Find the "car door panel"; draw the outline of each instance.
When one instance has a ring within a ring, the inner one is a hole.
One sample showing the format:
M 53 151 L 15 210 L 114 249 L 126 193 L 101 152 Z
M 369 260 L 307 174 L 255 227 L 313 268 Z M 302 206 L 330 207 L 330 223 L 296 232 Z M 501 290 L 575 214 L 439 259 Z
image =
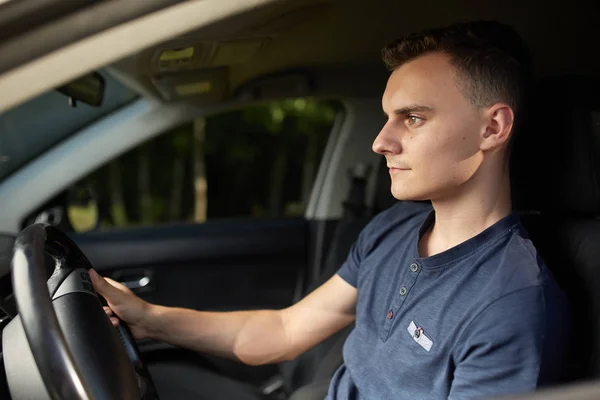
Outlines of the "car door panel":
M 204 310 L 225 310 L 271 308 L 281 308 L 291 304 L 297 284 L 306 265 L 307 254 L 306 241 L 307 223 L 302 219 L 242 219 L 236 220 L 208 222 L 204 224 L 195 224 L 160 226 L 78 234 L 72 234 L 73 238 L 101 274 L 126 282 L 142 282 L 142 287 L 135 289 L 141 297 L 153 303 Z

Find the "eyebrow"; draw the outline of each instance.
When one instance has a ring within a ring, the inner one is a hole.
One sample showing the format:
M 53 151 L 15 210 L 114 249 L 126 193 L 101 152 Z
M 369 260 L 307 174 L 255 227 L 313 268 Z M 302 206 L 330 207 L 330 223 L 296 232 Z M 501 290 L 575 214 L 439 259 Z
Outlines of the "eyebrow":
M 408 105 L 410 106 L 403 107 L 399 109 L 394 110 L 393 113 L 395 115 L 404 115 L 415 112 L 432 112 L 435 110 L 432 108 L 427 106 L 417 105 Z M 384 114 L 387 118 L 388 115 L 384 110 Z

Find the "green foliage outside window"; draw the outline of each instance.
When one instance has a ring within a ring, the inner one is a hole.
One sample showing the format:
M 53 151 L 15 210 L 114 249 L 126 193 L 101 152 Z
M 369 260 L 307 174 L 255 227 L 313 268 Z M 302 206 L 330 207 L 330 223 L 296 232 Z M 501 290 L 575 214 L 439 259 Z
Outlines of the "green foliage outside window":
M 190 222 L 202 222 L 207 219 L 261 217 L 297 217 L 303 214 L 329 134 L 340 108 L 337 102 L 314 99 L 300 98 L 262 104 L 209 116 L 204 119 L 188 123 L 159 136 L 119 157 L 82 180 L 75 186 L 90 188 L 99 199 L 103 228 Z M 87 224 L 88 215 L 87 206 L 74 206 L 68 211 L 76 231 L 80 220 L 82 227 Z

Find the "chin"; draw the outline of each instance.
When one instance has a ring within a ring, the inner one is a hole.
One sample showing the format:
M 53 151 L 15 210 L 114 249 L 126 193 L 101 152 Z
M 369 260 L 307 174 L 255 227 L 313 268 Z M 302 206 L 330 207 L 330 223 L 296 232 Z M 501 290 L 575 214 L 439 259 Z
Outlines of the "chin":
M 392 185 L 391 192 L 392 196 L 396 199 L 402 201 L 423 201 L 430 200 L 432 196 L 429 196 L 427 192 L 415 190 L 410 190 L 407 188 L 396 188 Z
M 432 201 L 436 199 L 443 199 L 455 196 L 459 193 L 460 185 L 452 184 L 452 185 L 441 183 L 443 184 L 431 183 L 431 182 L 427 185 L 422 184 L 422 179 L 420 184 L 405 184 L 409 182 L 392 182 L 391 187 L 391 193 L 394 198 L 401 201 Z

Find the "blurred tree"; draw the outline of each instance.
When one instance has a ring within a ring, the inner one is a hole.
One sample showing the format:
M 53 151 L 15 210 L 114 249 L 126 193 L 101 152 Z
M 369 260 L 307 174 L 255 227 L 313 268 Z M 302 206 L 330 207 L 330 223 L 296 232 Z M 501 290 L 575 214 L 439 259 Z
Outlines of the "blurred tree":
M 205 152 L 206 122 L 204 118 L 199 118 L 194 121 L 194 177 L 195 199 L 195 216 L 194 221 L 202 223 L 206 221 L 207 213 L 207 185 L 205 159 L 204 154 Z
M 140 215 L 141 213 L 140 223 L 148 225 L 153 223 L 153 200 L 150 187 L 151 182 L 150 171 L 150 143 L 147 143 L 140 146 L 138 153 L 138 183 L 139 203 Z
M 117 226 L 125 226 L 129 223 L 125 204 L 123 194 L 122 188 L 121 173 L 119 159 L 117 158 L 110 162 L 108 169 L 108 174 L 110 197 L 110 210 L 112 222 Z
M 174 156 L 171 191 L 169 210 L 169 219 L 172 221 L 179 221 L 182 217 L 182 196 L 184 188 L 185 170 L 185 166 L 189 150 L 192 144 L 189 126 L 187 125 L 177 128 L 173 134 L 173 140 L 172 144 L 174 152 Z

